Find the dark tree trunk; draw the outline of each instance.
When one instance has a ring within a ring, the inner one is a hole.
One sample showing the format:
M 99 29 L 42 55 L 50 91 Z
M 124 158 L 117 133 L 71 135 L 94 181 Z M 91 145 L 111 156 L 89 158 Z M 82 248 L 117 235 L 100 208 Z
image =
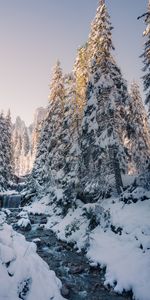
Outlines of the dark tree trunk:
M 115 178 L 116 188 L 118 194 L 121 194 L 123 186 L 123 184 L 121 174 L 120 166 L 119 161 L 117 155 L 117 150 L 115 145 L 111 145 L 113 146 L 109 146 L 109 154 L 110 160 L 114 173 Z

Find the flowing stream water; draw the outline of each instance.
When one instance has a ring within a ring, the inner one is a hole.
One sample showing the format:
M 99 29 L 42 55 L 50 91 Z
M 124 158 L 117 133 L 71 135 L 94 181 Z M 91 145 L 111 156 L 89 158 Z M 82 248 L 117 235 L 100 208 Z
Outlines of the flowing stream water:
M 131 294 L 124 293 L 124 295 L 119 295 L 115 293 L 111 288 L 107 288 L 103 286 L 104 280 L 104 271 L 97 267 L 90 267 L 88 261 L 83 253 L 78 253 L 69 245 L 57 239 L 56 235 L 50 230 L 43 229 L 38 225 L 45 223 L 47 217 L 43 215 L 39 216 L 29 215 L 32 226 L 32 229 L 29 231 L 22 231 L 15 226 L 16 221 L 17 211 L 13 210 L 11 214 L 8 218 L 8 224 L 14 224 L 13 227 L 24 235 L 28 241 L 33 241 L 33 239 L 38 238 L 40 239 L 37 244 L 37 251 L 41 258 L 46 261 L 50 268 L 56 272 L 56 274 L 61 280 L 63 284 L 63 293 L 67 299 L 74 300 L 127 300 L 132 299 Z
M 22 198 L 20 194 L 4 194 L 0 196 L 1 204 L 2 207 L 5 208 L 11 209 L 12 208 L 19 208 L 20 204 L 21 204 L 21 200 Z

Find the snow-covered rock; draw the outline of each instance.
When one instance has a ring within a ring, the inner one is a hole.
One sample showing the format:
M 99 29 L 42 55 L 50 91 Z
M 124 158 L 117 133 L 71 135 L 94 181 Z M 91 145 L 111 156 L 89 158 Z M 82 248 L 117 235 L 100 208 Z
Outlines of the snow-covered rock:
M 21 229 L 26 231 L 31 230 L 31 223 L 29 219 L 28 213 L 26 211 L 22 211 L 17 215 L 17 219 L 18 217 L 19 219 L 17 223 L 17 227 L 19 227 Z
M 28 219 L 29 217 L 28 218 L 28 213 L 27 212 L 23 210 L 23 211 L 20 212 L 17 216 L 17 218 L 23 218 Z
M 25 231 L 31 230 L 31 223 L 29 219 L 25 218 L 21 218 L 17 223 L 17 226 L 23 230 L 27 230 Z

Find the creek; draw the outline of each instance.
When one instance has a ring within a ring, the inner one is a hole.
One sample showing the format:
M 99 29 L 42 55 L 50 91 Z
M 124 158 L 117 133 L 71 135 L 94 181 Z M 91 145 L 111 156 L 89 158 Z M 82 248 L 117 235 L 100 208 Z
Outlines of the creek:
M 78 253 L 73 249 L 72 245 L 69 245 L 62 241 L 57 239 L 56 235 L 50 230 L 47 230 L 40 226 L 42 224 L 46 222 L 46 216 L 42 215 L 29 215 L 30 220 L 33 228 L 29 231 L 22 231 L 16 227 L 16 217 L 18 213 L 16 210 L 13 210 L 8 218 L 8 223 L 13 225 L 14 229 L 21 233 L 25 236 L 28 241 L 32 241 L 37 238 L 37 252 L 45 262 L 46 261 L 50 268 L 50 269 L 54 270 L 57 276 L 62 282 L 63 286 L 62 290 L 62 294 L 68 299 L 73 300 L 84 300 L 82 299 L 91 300 L 127 300 L 132 299 L 130 294 L 125 293 L 121 295 L 116 294 L 110 287 L 104 287 L 104 271 L 98 267 L 91 267 L 88 262 L 86 258 L 84 253 Z

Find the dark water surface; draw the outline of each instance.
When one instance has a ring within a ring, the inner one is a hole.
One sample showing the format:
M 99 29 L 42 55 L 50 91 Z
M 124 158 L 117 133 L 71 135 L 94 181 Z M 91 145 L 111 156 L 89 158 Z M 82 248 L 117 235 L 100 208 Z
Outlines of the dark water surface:
M 4 195 L 0 195 L 1 206 L 4 208 L 8 208 L 9 209 L 14 208 L 18 208 L 20 206 L 22 197 L 20 196 L 22 195 L 16 194 L 9 195 L 5 194 Z

